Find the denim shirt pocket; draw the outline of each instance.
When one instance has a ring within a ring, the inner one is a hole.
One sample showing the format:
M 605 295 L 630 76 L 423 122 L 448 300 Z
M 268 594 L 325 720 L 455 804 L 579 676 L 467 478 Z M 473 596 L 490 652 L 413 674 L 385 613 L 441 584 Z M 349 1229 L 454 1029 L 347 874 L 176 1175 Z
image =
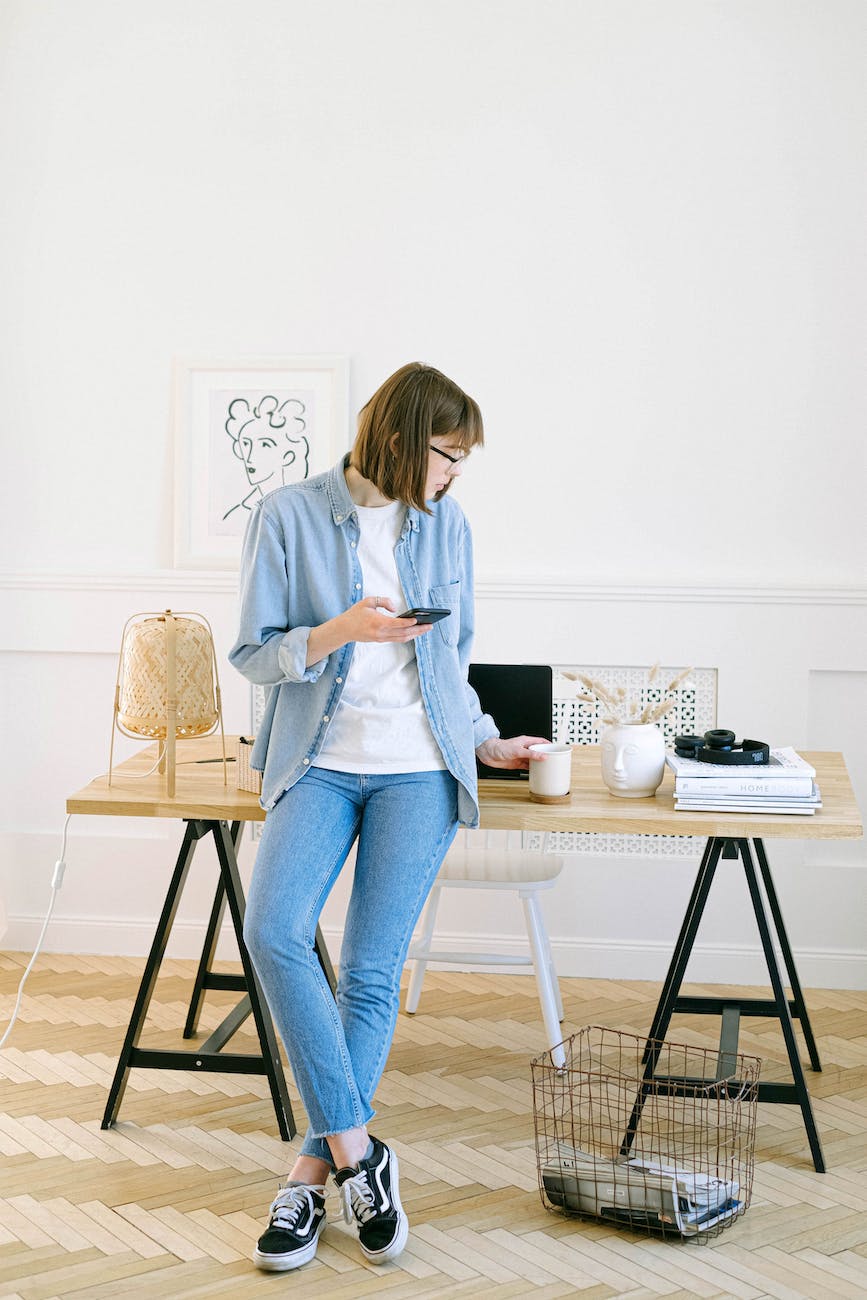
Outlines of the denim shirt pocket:
M 449 583 L 430 587 L 432 606 L 439 608 L 449 608 L 451 612 L 450 616 L 439 620 L 435 626 L 447 646 L 454 647 L 458 645 L 460 634 L 460 620 L 461 586 L 460 579 Z

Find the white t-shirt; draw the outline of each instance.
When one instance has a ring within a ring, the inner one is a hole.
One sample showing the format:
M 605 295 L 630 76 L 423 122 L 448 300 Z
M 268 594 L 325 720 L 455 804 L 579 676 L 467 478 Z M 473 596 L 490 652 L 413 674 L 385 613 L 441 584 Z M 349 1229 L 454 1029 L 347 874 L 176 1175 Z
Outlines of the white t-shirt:
M 339 705 L 326 731 L 323 747 L 312 766 L 357 773 L 393 773 L 440 770 L 446 767 L 428 722 L 420 690 L 414 641 L 403 643 L 357 642 Z M 407 606 L 393 554 L 405 521 L 406 508 L 400 501 L 381 507 L 356 507 L 359 523 L 358 556 L 362 571 L 363 596 L 390 597 L 399 613 Z M 395 617 L 389 610 L 378 610 L 380 617 Z

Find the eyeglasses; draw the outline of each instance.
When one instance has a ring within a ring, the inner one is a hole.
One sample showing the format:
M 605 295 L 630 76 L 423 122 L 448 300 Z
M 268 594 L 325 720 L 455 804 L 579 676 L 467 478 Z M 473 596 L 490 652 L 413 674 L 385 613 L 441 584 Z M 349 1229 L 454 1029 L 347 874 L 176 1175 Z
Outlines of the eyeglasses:
M 430 449 L 434 451 L 452 464 L 461 464 L 467 457 L 465 453 L 459 456 L 453 456 L 432 444 L 430 444 Z

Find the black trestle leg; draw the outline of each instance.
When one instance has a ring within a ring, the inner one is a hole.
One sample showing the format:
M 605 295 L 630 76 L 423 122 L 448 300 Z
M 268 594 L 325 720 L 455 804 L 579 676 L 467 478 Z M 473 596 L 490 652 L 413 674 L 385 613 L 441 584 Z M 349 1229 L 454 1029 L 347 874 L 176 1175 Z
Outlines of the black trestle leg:
M 115 1123 L 131 1067 L 267 1075 L 281 1138 L 290 1140 L 296 1129 L 273 1025 L 243 939 L 244 898 L 235 854 L 243 823 L 234 822 L 230 831 L 227 822 L 189 819 L 147 961 L 110 1091 L 102 1123 L 105 1130 Z M 193 1051 L 144 1050 L 138 1044 L 196 846 L 205 835 L 213 833 L 221 872 L 185 1029 L 185 1038 L 196 1032 L 204 992 L 210 988 L 236 991 L 244 995 L 219 1026 Z M 222 915 L 228 902 L 244 974 L 222 974 L 211 971 Z M 226 1053 L 220 1051 L 252 1012 L 262 1054 Z
M 337 981 L 328 950 L 318 924 L 316 926 L 314 945 L 317 957 L 333 994 L 336 994 Z
M 646 1098 L 655 1072 L 659 1053 L 659 1045 L 666 1033 L 675 1007 L 718 862 L 728 841 L 711 837 L 706 843 L 694 886 L 661 993 L 642 1058 L 643 1070 L 642 1079 L 620 1148 L 621 1155 L 628 1155 L 635 1138 Z
M 183 1034 L 184 1039 L 192 1039 L 197 1029 L 206 990 L 208 986 L 214 960 L 225 908 L 226 899 L 222 873 L 218 880 L 213 903 L 209 919 Z M 236 855 L 241 832 L 244 823 L 237 821 L 232 824 L 231 835 Z
M 816 1172 L 825 1173 L 824 1159 L 795 1036 L 793 1017 L 801 1020 L 813 1069 L 821 1068 L 779 902 L 761 840 L 754 840 L 758 873 L 747 838 L 709 838 L 642 1057 L 643 1071 L 620 1151 L 627 1156 L 636 1137 L 646 1096 L 652 1091 L 671 1087 L 674 1095 L 690 1095 L 677 1090 L 694 1085 L 695 1081 L 657 1074 L 659 1048 L 674 1013 L 721 1015 L 722 1019 L 715 1081 L 725 1083 L 737 1066 L 737 1044 L 740 1020 L 744 1015 L 779 1019 L 793 1076 L 793 1083 L 759 1082 L 758 1102 L 800 1105 Z M 773 992 L 773 999 L 737 996 L 680 996 L 680 989 L 719 858 L 741 858 Z M 777 937 L 793 993 L 791 1004 L 787 999 L 781 970 L 773 943 Z
M 780 947 L 793 996 L 795 1011 L 803 1033 L 812 1069 L 817 1072 L 821 1072 L 822 1067 L 795 964 L 763 843 L 759 838 L 753 841 L 759 868 L 779 941 Z
M 659 1001 L 649 1033 L 649 1040 L 661 1040 L 667 1031 L 682 983 L 718 863 L 728 841 L 711 837 L 706 843 L 699 869 L 683 922 L 663 985 Z
M 825 1163 L 795 1036 L 794 1027 L 777 959 L 770 927 L 762 896 L 761 887 L 752 858 L 748 839 L 741 839 L 739 844 L 748 886 L 773 991 L 777 1017 L 780 1021 L 794 1081 L 795 1098 L 801 1109 L 816 1172 L 825 1173 Z
M 288 1140 L 296 1133 L 296 1129 L 275 1033 L 270 1013 L 243 938 L 243 930 L 245 903 L 235 856 L 233 841 L 226 822 L 213 822 L 212 827 L 226 896 L 240 954 L 247 991 L 264 1061 L 266 1073 L 282 1139 Z
M 188 820 L 184 837 L 150 950 L 110 1090 L 101 1128 L 108 1129 L 115 1122 L 128 1080 L 131 1058 L 140 1038 L 155 985 L 197 842 L 207 830 L 206 824 Z

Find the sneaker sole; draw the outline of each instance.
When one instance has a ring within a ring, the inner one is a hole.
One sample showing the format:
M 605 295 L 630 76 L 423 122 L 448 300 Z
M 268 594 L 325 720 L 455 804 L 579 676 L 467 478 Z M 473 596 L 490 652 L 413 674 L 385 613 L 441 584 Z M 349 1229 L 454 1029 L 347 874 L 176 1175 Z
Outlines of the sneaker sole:
M 373 1264 L 384 1263 L 398 1256 L 404 1250 L 408 1238 L 409 1228 L 408 1219 L 402 1207 L 399 1194 L 399 1168 L 398 1159 L 395 1152 L 391 1150 L 391 1189 L 392 1203 L 398 1212 L 398 1227 L 394 1238 L 390 1244 L 377 1251 L 370 1251 L 359 1240 L 359 1246 L 365 1258 Z
M 318 1245 L 318 1239 L 326 1225 L 324 1219 L 318 1228 L 313 1240 L 307 1245 L 294 1251 L 279 1255 L 271 1255 L 260 1252 L 257 1246 L 254 1250 L 251 1257 L 255 1265 L 260 1269 L 266 1271 L 289 1271 L 300 1267 L 309 1262 L 315 1257 Z
M 398 1229 L 395 1237 L 391 1244 L 377 1252 L 370 1251 L 359 1242 L 362 1253 L 369 1263 L 380 1264 L 395 1258 L 402 1253 L 408 1240 L 409 1226 L 405 1212 L 401 1209 L 399 1213 Z

